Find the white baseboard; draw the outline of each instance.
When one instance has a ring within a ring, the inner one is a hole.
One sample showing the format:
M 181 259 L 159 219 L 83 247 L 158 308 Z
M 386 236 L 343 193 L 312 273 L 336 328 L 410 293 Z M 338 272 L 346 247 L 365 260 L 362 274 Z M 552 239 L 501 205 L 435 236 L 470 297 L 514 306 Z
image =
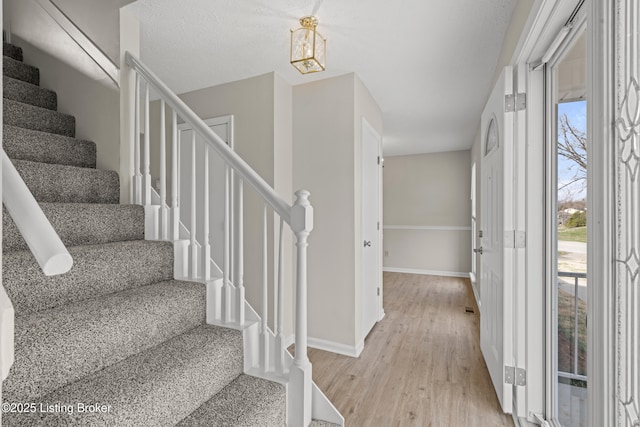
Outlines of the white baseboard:
M 316 338 L 308 337 L 308 346 L 320 350 L 327 351 L 352 357 L 356 358 L 360 355 L 364 348 L 364 340 L 360 341 L 356 346 L 351 346 L 340 343 Z
M 405 268 L 387 267 L 383 267 L 383 271 L 388 272 L 393 272 L 414 274 L 429 275 L 450 277 L 469 278 L 469 272 L 459 272 L 443 271 L 431 270 L 415 269 Z
M 307 342 L 307 346 L 317 349 L 344 355 L 356 358 L 360 355 L 364 348 L 364 340 L 360 341 L 357 346 L 350 346 L 340 343 L 316 338 L 308 337 Z M 285 349 L 295 343 L 295 335 L 290 335 L 285 342 Z

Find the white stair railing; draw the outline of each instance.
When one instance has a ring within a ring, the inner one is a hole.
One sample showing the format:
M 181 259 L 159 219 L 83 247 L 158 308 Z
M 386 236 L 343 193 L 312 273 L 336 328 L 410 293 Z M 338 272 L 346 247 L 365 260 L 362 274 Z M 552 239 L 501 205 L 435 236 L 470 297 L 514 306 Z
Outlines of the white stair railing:
M 73 259 L 46 217 L 32 194 L 22 179 L 9 158 L 3 148 L 2 153 L 2 201 L 43 272 L 47 276 L 62 274 L 68 272 L 73 264 Z M 1 384 L 8 375 L 14 360 L 14 309 L 10 299 L 4 288 L 0 283 L 0 401 L 2 401 Z
M 42 270 L 44 274 L 48 276 L 66 273 L 72 268 L 73 259 L 46 217 L 32 194 L 22 179 L 4 150 L 2 156 L 2 200 L 6 208 Z
M 138 59 L 127 52 L 126 63 L 135 73 L 135 96 L 128 120 L 134 128 L 134 140 L 130 141 L 134 155 L 132 203 L 144 204 L 149 216 L 156 219 L 155 226 L 148 230 L 155 238 L 173 240 L 177 249 L 176 277 L 207 282 L 213 298 L 207 300 L 208 321 L 241 327 L 245 324 L 244 271 L 244 183 L 248 184 L 262 199 L 260 240 L 261 304 L 258 338 L 258 359 L 255 368 L 264 374 L 269 373 L 288 380 L 288 426 L 309 426 L 312 413 L 312 389 L 311 366 L 307 353 L 307 238 L 313 226 L 313 211 L 306 191 L 298 191 L 293 206 L 287 203 L 197 115 Z M 283 329 L 283 268 L 283 233 L 284 223 L 288 224 L 295 236 L 297 249 L 295 291 L 295 357 L 288 367 Z M 160 100 L 159 157 L 159 195 L 157 204 L 152 203 L 150 128 L 150 89 Z M 210 156 L 219 156 L 226 166 L 219 176 L 224 176 L 223 193 L 218 200 L 210 200 Z M 268 328 L 269 260 L 277 257 L 278 264 L 275 290 L 278 300 L 273 314 L 274 330 Z M 223 242 L 210 242 L 210 206 L 224 206 Z M 279 250 L 270 258 L 268 220 L 270 212 L 280 217 Z M 168 177 L 166 168 L 165 111 L 167 107 L 171 109 L 171 164 Z M 179 119 L 189 125 L 192 130 L 191 137 L 179 144 L 177 131 Z M 216 265 L 211 258 L 211 243 L 223 246 L 223 258 Z M 166 182 L 171 182 L 171 206 L 166 205 Z M 189 184 L 187 194 L 180 192 L 180 182 Z M 188 218 L 181 217 L 181 205 L 189 210 Z M 220 270 L 222 278 L 215 277 L 212 272 Z

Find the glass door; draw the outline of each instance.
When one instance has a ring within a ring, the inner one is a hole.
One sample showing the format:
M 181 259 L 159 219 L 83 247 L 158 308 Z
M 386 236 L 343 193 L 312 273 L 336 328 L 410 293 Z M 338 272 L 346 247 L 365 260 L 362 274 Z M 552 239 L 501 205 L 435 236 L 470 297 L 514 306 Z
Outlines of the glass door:
M 551 224 L 552 271 L 551 300 L 554 326 L 553 375 L 555 402 L 555 419 L 564 427 L 575 427 L 587 425 L 587 298 L 587 188 L 586 122 L 588 103 L 586 96 L 586 34 L 583 24 L 582 29 L 572 31 L 556 54 L 556 59 L 550 62 L 547 75 L 550 82 L 552 141 L 550 152 L 551 184 L 551 197 L 550 216 L 555 217 Z

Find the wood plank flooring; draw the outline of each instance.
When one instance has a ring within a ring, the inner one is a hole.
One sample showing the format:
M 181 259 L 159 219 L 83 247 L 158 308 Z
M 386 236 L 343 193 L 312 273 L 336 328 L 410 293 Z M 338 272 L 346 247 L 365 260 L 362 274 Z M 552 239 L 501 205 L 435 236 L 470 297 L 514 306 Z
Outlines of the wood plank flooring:
M 357 359 L 309 348 L 309 357 L 313 365 L 313 379 L 343 414 L 347 427 L 445 426 L 514 426 L 510 415 L 502 414 L 480 351 L 479 340 L 479 318 L 469 281 L 465 279 L 395 273 L 384 273 L 384 304 L 386 317 L 376 325 L 366 340 L 364 352 Z M 464 313 L 467 306 L 473 307 L 475 314 Z

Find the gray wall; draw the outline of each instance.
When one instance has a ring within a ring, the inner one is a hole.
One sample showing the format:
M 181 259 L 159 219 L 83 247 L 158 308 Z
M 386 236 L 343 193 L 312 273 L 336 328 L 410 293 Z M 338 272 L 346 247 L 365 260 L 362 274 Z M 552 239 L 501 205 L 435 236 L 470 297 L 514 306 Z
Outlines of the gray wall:
M 11 14 L 4 22 L 5 28 L 10 27 L 12 37 L 16 37 L 21 41 L 27 42 L 34 47 L 94 80 L 98 81 L 107 86 L 116 87 L 109 77 L 44 9 L 34 0 L 5 0 L 2 7 Z M 119 43 L 113 44 L 118 41 L 119 35 L 118 3 L 122 3 L 125 0 L 108 0 L 108 4 L 102 4 L 100 7 L 96 6 L 92 12 L 87 11 L 87 24 L 78 23 L 83 30 L 93 25 L 93 21 L 101 21 L 100 26 L 108 30 L 112 41 L 110 49 L 118 59 Z M 93 3 L 101 3 L 101 0 L 89 0 Z M 83 3 L 79 0 L 62 0 Z M 106 53 L 104 46 L 98 45 Z M 105 8 L 109 8 L 110 12 L 106 13 Z M 119 61 L 114 62 L 119 66 Z
M 291 164 L 292 154 L 292 132 L 291 128 L 292 88 L 273 72 L 259 76 L 193 91 L 179 96 L 202 119 L 234 115 L 234 150 L 288 203 L 292 200 Z M 244 229 L 245 265 L 244 281 L 247 300 L 258 311 L 261 307 L 261 259 L 262 214 L 262 201 L 249 185 L 244 185 L 244 207 L 245 217 Z M 286 233 L 285 245 L 285 306 L 289 308 L 285 315 L 285 333 L 292 334 L 292 288 L 293 266 L 290 233 Z M 152 102 L 150 113 L 152 176 L 156 179 L 159 175 L 159 139 L 158 133 L 159 115 L 159 102 Z M 271 256 L 269 260 L 269 323 L 273 325 L 273 288 L 278 261 Z M 270 247 L 277 248 L 279 224 L 279 219 L 270 214 L 268 225 L 268 240 Z M 171 136 L 170 122 L 170 111 L 167 107 L 167 139 Z M 167 142 L 167 165 L 171 164 L 170 144 Z
M 382 136 L 382 115 L 375 101 L 355 74 L 348 74 L 342 76 L 296 86 L 293 92 L 293 160 L 293 174 L 294 188 L 303 188 L 311 192 L 310 200 L 314 208 L 314 228 L 309 241 L 309 330 L 310 344 L 319 348 L 328 343 L 332 349 L 354 355 L 362 344 L 360 313 L 361 309 L 360 252 L 361 185 L 360 181 L 361 123 L 363 116 Z
M 462 151 L 404 156 L 386 157 L 384 163 L 383 193 L 384 201 L 384 270 L 389 271 L 399 271 L 467 277 L 471 267 L 470 194 L 471 189 L 470 158 L 470 151 Z
M 93 141 L 97 144 L 97 168 L 102 169 L 119 171 L 120 155 L 120 127 L 119 92 L 112 86 L 107 86 L 79 71 L 74 67 L 40 50 L 18 36 L 14 35 L 11 42 L 23 48 L 24 56 L 24 62 L 40 68 L 40 86 L 56 91 L 58 96 L 58 111 L 76 116 L 76 137 Z
M 119 9 L 136 0 L 52 0 L 52 3 L 58 7 L 67 17 L 79 27 L 81 31 L 91 39 L 111 60 L 114 64 L 119 65 Z

